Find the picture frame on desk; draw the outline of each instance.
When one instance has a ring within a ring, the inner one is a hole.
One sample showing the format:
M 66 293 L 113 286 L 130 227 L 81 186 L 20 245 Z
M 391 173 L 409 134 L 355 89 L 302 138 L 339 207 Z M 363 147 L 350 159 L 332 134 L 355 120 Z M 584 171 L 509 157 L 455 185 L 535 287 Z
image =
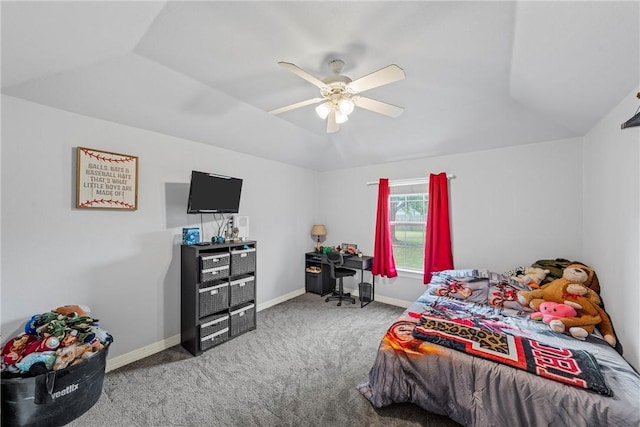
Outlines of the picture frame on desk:
M 182 230 L 182 244 L 187 245 L 193 245 L 201 243 L 200 238 L 200 229 L 197 227 L 184 227 Z
M 341 246 L 340 246 L 343 253 L 350 253 L 355 255 L 357 252 L 357 244 L 346 243 L 342 243 Z

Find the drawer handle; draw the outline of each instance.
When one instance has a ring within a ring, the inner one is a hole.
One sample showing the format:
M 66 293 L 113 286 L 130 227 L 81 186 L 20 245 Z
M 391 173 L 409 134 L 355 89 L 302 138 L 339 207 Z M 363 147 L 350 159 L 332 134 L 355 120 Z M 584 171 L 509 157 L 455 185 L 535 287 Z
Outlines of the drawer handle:
M 239 317 L 241 317 L 245 315 L 245 312 L 244 311 L 239 313 Z
M 217 291 L 219 290 L 216 289 L 212 290 L 210 294 L 213 295 L 215 295 L 219 292 Z
M 241 254 L 240 255 L 241 258 L 247 257 L 248 254 L 247 253 L 243 253 Z

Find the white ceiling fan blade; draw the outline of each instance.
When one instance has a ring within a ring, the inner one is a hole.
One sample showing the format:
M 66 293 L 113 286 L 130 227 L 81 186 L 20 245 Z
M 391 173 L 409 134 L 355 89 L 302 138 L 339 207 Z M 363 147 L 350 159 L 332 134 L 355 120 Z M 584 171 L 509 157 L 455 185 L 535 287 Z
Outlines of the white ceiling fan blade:
M 339 126 L 336 121 L 336 111 L 332 110 L 329 114 L 327 118 L 327 133 L 333 133 L 338 131 L 339 130 Z
M 388 66 L 353 81 L 347 85 L 347 88 L 351 90 L 353 93 L 357 93 L 404 79 L 405 75 L 403 69 L 394 64 Z
M 383 102 L 379 101 L 373 99 L 360 96 L 353 96 L 352 99 L 357 107 L 359 107 L 378 113 L 388 116 L 393 117 L 398 117 L 404 110 L 404 108 Z
M 282 62 L 278 62 L 279 65 L 295 74 L 313 84 L 319 88 L 326 88 L 327 84 L 322 81 L 314 76 L 305 71 L 294 64 L 281 61 Z
M 324 98 L 319 97 L 310 99 L 282 107 L 275 109 L 269 111 L 269 113 L 274 114 L 278 114 L 298 108 L 318 103 L 325 100 Z

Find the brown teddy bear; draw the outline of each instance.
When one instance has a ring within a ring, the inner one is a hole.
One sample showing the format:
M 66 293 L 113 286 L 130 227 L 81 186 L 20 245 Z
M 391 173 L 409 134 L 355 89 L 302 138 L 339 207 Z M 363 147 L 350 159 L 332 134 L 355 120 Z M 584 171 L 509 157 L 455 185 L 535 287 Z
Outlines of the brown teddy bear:
M 612 325 L 608 315 L 600 306 L 601 301 L 596 292 L 583 285 L 591 276 L 587 266 L 574 264 L 567 267 L 563 272 L 563 277 L 555 280 L 538 289 L 531 291 L 518 291 L 518 301 L 524 306 L 529 306 L 538 312 L 541 302 L 550 301 L 569 305 L 576 309 L 578 316 L 551 321 L 550 326 L 554 331 L 562 333 L 567 329 L 572 336 L 579 339 L 583 339 L 597 327 L 603 336 L 606 342 L 615 348 L 616 340 Z
M 592 276 L 590 269 L 583 264 L 573 264 L 566 267 L 562 278 L 552 281 L 541 286 L 541 289 L 537 289 L 530 291 L 520 291 L 518 294 L 518 299 L 521 305 L 538 309 L 540 303 L 545 301 L 543 290 L 548 287 L 552 283 L 560 280 L 568 285 L 567 293 L 573 295 L 581 295 L 588 299 L 594 304 L 602 307 L 602 302 L 598 294 L 586 285 Z
M 51 312 L 64 315 L 70 317 L 90 316 L 90 308 L 84 305 L 66 305 L 64 306 L 58 307 L 50 311 Z
M 571 261 L 561 258 L 557 258 L 553 260 L 539 260 L 533 263 L 531 267 L 536 267 L 549 270 L 550 271 L 540 285 L 541 286 L 545 285 L 556 279 L 561 279 L 564 269 L 571 265 L 577 265 L 581 267 L 585 267 L 589 274 L 588 280 L 583 284 L 599 294 L 600 290 L 599 281 L 595 271 L 585 264 L 579 261 Z

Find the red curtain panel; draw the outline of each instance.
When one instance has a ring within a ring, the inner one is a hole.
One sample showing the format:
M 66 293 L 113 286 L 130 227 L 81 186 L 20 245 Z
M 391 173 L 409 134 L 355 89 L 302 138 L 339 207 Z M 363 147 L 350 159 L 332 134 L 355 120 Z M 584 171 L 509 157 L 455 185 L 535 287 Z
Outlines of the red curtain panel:
M 392 278 L 397 276 L 397 272 L 395 267 L 389 221 L 389 184 L 387 178 L 380 178 L 378 188 L 378 203 L 376 225 L 374 248 L 374 257 L 372 271 L 373 275 L 380 275 Z
M 423 284 L 429 284 L 433 273 L 434 272 L 451 269 L 453 269 L 453 259 L 451 245 L 449 212 L 448 195 L 448 181 L 446 173 L 430 174 L 429 181 L 428 214 L 426 228 L 426 234 L 424 256 L 424 271 Z

